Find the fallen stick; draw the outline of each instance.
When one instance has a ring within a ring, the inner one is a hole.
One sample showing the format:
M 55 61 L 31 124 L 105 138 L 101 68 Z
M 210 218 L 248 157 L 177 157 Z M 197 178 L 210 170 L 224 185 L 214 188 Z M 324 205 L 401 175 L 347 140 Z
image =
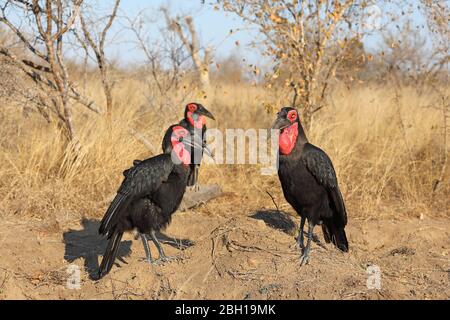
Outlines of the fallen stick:
M 211 184 L 209 185 L 199 185 L 199 190 L 195 191 L 190 189 L 186 190 L 185 194 L 179 208 L 180 211 L 185 211 L 207 202 L 222 195 L 223 193 L 219 185 L 215 184 Z

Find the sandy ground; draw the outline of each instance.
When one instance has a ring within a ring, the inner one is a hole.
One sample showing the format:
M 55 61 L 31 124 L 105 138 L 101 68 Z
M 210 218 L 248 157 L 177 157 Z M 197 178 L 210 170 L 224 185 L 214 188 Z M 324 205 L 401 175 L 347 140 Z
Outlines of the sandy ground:
M 0 299 L 259 299 L 450 299 L 450 218 L 435 218 L 386 220 L 364 220 L 350 219 L 347 231 L 351 251 L 345 255 L 332 246 L 313 243 L 310 264 L 299 267 L 299 253 L 295 246 L 295 232 L 298 220 L 287 215 L 271 211 L 263 211 L 233 216 L 222 216 L 202 210 L 175 213 L 172 224 L 160 236 L 165 242 L 166 253 L 180 258 L 164 265 L 152 266 L 143 262 L 144 252 L 140 240 L 135 240 L 133 234 L 124 235 L 119 253 L 121 257 L 108 276 L 99 281 L 92 280 L 107 242 L 97 235 L 98 220 L 60 217 L 53 222 L 21 219 L 10 217 L 0 223 Z M 370 266 L 377 266 L 381 272 L 381 289 L 367 289 Z M 71 264 L 78 266 L 80 271 L 80 289 L 68 289 L 67 284 Z M 323 239 L 320 228 L 316 228 L 318 239 Z M 152 245 L 153 256 L 158 255 Z

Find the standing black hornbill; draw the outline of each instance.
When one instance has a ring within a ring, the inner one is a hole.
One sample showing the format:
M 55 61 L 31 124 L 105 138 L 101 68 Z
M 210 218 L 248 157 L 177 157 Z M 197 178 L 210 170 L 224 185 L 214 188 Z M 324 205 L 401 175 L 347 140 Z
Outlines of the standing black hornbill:
M 278 173 L 284 196 L 300 216 L 301 220 L 297 242 L 302 251 L 301 265 L 308 263 L 314 225 L 322 225 L 322 229 L 326 243 L 332 242 L 338 248 L 344 252 L 348 252 L 348 243 L 344 229 L 347 223 L 347 214 L 343 198 L 339 188 L 333 164 L 327 154 L 319 148 L 309 143 L 299 119 L 298 113 L 294 108 L 284 107 L 278 114 L 272 128 L 280 130 L 279 141 L 279 164 Z M 303 232 L 305 220 L 308 220 L 308 237 L 306 249 L 304 245 Z
M 204 150 L 211 156 L 211 154 L 206 145 L 206 139 L 205 135 L 206 129 L 206 116 L 214 120 L 215 120 L 214 116 L 202 105 L 198 103 L 190 103 L 185 106 L 184 118 L 177 124 L 185 128 L 190 132 L 191 140 L 195 142 L 195 145 L 201 145 L 201 148 L 196 148 L 192 147 L 190 151 L 191 155 L 191 159 L 190 172 L 188 180 L 188 186 L 195 186 L 196 191 L 199 185 L 197 184 L 198 178 L 198 173 Z M 171 151 L 171 144 L 169 144 L 172 128 L 177 125 L 173 125 L 167 130 L 163 139 L 162 146 L 163 152 L 167 153 Z
M 147 262 L 151 263 L 169 260 L 155 235 L 156 232 L 170 224 L 172 214 L 177 210 L 184 195 L 190 170 L 191 157 L 190 150 L 194 143 L 190 138 L 189 131 L 180 126 L 173 126 L 170 140 L 171 152 L 159 155 L 142 161 L 135 160 L 132 167 L 124 171 L 124 179 L 114 199 L 107 210 L 101 222 L 99 233 L 106 236 L 109 240 L 98 274 L 99 278 L 107 274 L 111 269 L 116 257 L 121 239 L 124 232 L 136 229 L 139 233 L 144 246 Z M 148 244 L 149 236 L 159 251 L 159 259 L 155 261 L 152 259 Z

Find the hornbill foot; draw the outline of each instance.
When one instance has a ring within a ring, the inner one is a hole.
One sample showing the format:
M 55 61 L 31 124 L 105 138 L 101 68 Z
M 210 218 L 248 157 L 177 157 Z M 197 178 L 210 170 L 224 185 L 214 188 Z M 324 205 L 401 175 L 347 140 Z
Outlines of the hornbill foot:
M 154 230 L 153 230 L 150 232 L 150 236 L 152 240 L 157 248 L 159 253 L 159 257 L 155 262 L 155 264 L 160 265 L 164 264 L 164 263 L 172 261 L 177 259 L 177 257 L 172 257 L 166 256 L 166 255 L 158 239 L 157 238 Z
M 193 192 L 198 192 L 200 189 L 199 183 L 198 185 L 197 183 L 193 185 L 188 187 L 189 190 Z
M 304 252 L 300 258 L 300 266 L 303 266 L 309 263 L 309 252 L 307 251 L 305 252 Z
M 198 192 L 199 188 L 197 184 L 190 186 L 187 187 L 187 191 L 188 190 L 191 192 Z
M 148 264 L 154 264 L 155 261 L 152 259 L 147 257 L 143 258 L 145 257 L 141 258 L 140 257 L 139 261 L 142 261 Z
M 159 265 L 160 266 L 173 261 L 179 260 L 179 258 L 175 256 L 165 256 L 165 255 L 160 257 L 156 260 L 154 262 L 155 265 Z
M 165 264 L 179 259 L 176 257 L 171 257 L 164 256 L 166 257 L 161 257 L 157 259 L 155 259 L 141 258 L 140 261 L 142 261 L 150 265 L 159 266 L 161 266 Z

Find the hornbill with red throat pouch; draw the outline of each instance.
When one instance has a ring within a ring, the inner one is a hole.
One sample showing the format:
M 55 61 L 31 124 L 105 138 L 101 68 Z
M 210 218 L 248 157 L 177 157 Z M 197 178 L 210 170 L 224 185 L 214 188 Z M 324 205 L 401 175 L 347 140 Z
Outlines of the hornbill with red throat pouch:
M 293 108 L 285 107 L 278 113 L 272 129 L 280 129 L 279 142 L 279 164 L 278 173 L 284 195 L 286 199 L 301 217 L 299 232 L 297 242 L 302 251 L 301 265 L 308 263 L 314 225 L 322 225 L 322 229 L 326 243 L 332 242 L 338 248 L 344 252 L 348 252 L 348 243 L 344 227 L 347 223 L 347 214 L 343 198 L 339 188 L 335 171 L 331 160 L 323 150 L 309 143 L 299 119 L 298 112 Z M 308 220 L 308 238 L 306 248 L 304 244 L 303 228 L 305 224 L 305 220 Z
M 158 155 L 142 161 L 135 160 L 132 167 L 124 171 L 124 179 L 101 222 L 99 233 L 108 237 L 109 241 L 98 272 L 98 277 L 101 278 L 111 270 L 116 257 L 122 236 L 124 232 L 137 229 L 143 243 L 147 262 L 151 263 L 169 260 L 157 238 L 155 233 L 164 228 L 170 223 L 172 214 L 178 209 L 184 195 L 190 170 L 191 157 L 190 150 L 193 146 L 188 130 L 180 126 L 173 126 L 170 140 L 171 152 Z M 159 252 L 159 259 L 155 261 L 152 259 L 148 244 L 149 239 L 153 241 Z
M 198 187 L 198 173 L 201 161 L 203 156 L 203 152 L 207 153 L 211 157 L 212 157 L 211 153 L 207 147 L 205 133 L 207 128 L 205 116 L 215 120 L 214 116 L 201 104 L 197 103 L 190 103 L 186 105 L 184 113 L 184 118 L 177 124 L 188 130 L 191 136 L 191 140 L 193 141 L 193 146 L 190 151 L 191 157 L 190 172 L 188 180 L 188 186 L 195 186 L 196 190 Z M 170 153 L 171 151 L 170 137 L 172 128 L 177 125 L 171 125 L 165 133 L 162 144 L 163 153 Z

